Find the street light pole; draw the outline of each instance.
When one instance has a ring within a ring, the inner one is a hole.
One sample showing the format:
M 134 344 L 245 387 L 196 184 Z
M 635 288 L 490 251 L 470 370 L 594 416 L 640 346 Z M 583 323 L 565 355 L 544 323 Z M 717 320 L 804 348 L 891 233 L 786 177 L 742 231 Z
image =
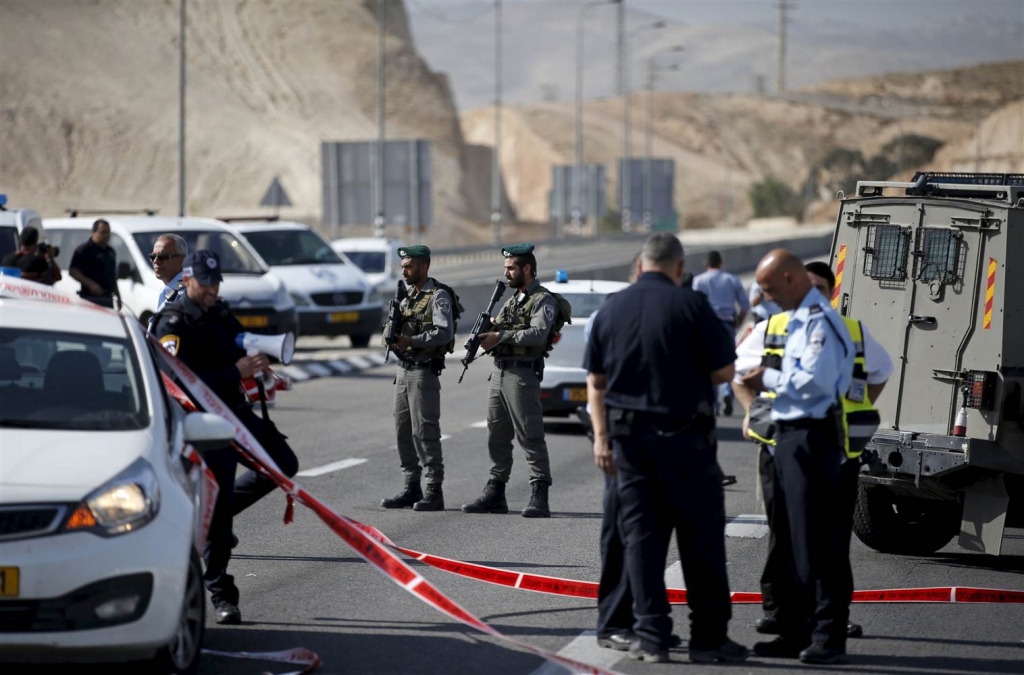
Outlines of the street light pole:
M 180 0 L 179 15 L 179 116 L 178 161 L 178 217 L 185 217 L 186 199 L 185 195 L 186 187 L 186 158 L 185 154 L 186 114 L 186 49 L 185 45 L 186 35 L 186 0 Z
M 500 245 L 502 238 L 501 230 L 502 224 L 500 159 L 502 110 L 502 11 L 501 0 L 495 0 L 495 138 L 492 159 L 491 212 L 492 234 L 492 244 Z
M 623 159 L 621 165 L 621 191 L 622 197 L 621 206 L 621 228 L 623 232 L 630 232 L 632 228 L 631 205 L 631 156 L 632 152 L 630 130 L 630 67 L 629 44 L 631 38 L 636 34 L 644 30 L 659 29 L 665 26 L 665 21 L 656 21 L 656 22 L 639 26 L 628 33 L 623 46 L 624 58 L 623 75 Z
M 387 27 L 387 13 L 386 0 L 377 0 L 378 20 L 378 76 L 377 99 L 377 119 L 378 135 L 376 153 L 377 164 L 376 169 L 374 194 L 376 211 L 373 224 L 375 237 L 385 237 L 384 189 L 385 139 L 385 89 L 386 85 L 385 39 Z
M 652 141 L 653 109 L 652 101 L 656 75 L 657 71 L 679 70 L 679 64 L 669 64 L 658 66 L 656 59 L 662 52 L 684 52 L 683 46 L 677 45 L 660 51 L 648 59 L 646 107 L 645 141 L 643 175 L 644 198 L 643 209 L 643 229 L 645 233 L 651 231 L 652 225 L 651 147 Z

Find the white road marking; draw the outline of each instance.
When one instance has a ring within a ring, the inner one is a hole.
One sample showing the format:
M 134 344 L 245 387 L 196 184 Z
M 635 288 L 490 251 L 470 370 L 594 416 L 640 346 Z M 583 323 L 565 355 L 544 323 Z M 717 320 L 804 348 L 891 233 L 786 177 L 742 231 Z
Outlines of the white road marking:
M 378 353 L 374 353 L 366 356 L 365 358 L 372 362 L 375 365 L 384 365 L 385 361 L 385 356 Z
M 297 473 L 297 476 L 304 476 L 306 477 L 317 476 L 341 470 L 367 462 L 367 459 L 357 458 L 349 458 L 343 460 L 301 471 Z
M 665 569 L 664 580 L 667 589 L 685 589 L 685 584 L 683 576 L 681 561 L 677 561 Z
M 736 516 L 728 521 L 726 527 L 726 537 L 751 538 L 761 538 L 767 535 L 769 531 L 766 515 L 747 514 Z
M 333 368 L 343 375 L 353 371 L 354 367 L 346 360 L 336 359 L 338 360 L 331 360 L 327 362 L 329 366 Z
M 444 441 L 450 439 L 452 435 L 442 434 L 439 439 L 440 441 Z
M 597 645 L 595 631 L 585 631 L 563 648 L 558 651 L 558 655 L 605 669 L 609 669 L 626 656 L 625 652 L 602 648 Z M 569 669 L 551 662 L 546 662 L 529 675 L 566 675 L 572 673 Z
M 469 425 L 469 428 L 480 429 L 487 428 L 487 420 L 475 422 Z
M 279 364 L 272 367 L 277 371 L 287 376 L 295 381 L 304 381 L 310 379 L 310 374 L 296 366 L 287 366 Z
M 348 361 L 353 365 L 361 369 L 369 368 L 377 364 L 371 361 L 368 357 L 358 356 L 353 356 L 348 358 Z
M 310 373 L 311 373 L 320 377 L 330 377 L 335 374 L 331 369 L 319 362 L 304 362 L 298 365 L 302 368 Z

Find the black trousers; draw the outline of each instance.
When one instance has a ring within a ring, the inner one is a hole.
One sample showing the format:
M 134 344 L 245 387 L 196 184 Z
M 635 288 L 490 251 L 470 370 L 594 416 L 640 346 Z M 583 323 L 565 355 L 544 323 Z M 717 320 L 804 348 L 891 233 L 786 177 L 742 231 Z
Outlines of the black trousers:
M 771 579 L 782 635 L 796 642 L 806 643 L 815 642 L 834 649 L 845 649 L 850 597 L 845 589 L 849 566 L 848 547 L 840 544 L 845 532 L 848 541 L 850 529 L 841 524 L 840 470 L 843 454 L 837 438 L 835 424 L 827 420 L 803 420 L 800 427 L 780 425 L 774 457 L 773 514 L 775 549 L 781 559 L 773 569 L 779 573 Z M 841 562 L 844 550 L 847 554 L 847 562 Z
M 769 526 L 769 548 L 760 582 L 764 615 L 769 618 L 777 618 L 778 606 L 775 599 L 773 579 L 787 574 L 786 568 L 779 569 L 779 563 L 785 560 L 777 549 L 775 531 L 776 526 L 773 521 L 774 487 L 774 459 L 766 445 L 762 444 L 759 452 L 760 475 L 763 499 Z M 858 459 L 848 460 L 841 465 L 839 490 L 840 506 L 838 525 L 845 529 L 840 534 L 841 549 L 839 562 L 844 565 L 844 595 L 848 594 L 851 600 L 854 587 L 853 574 L 849 554 L 852 531 L 853 514 L 855 507 L 861 463 Z
M 239 595 L 234 579 L 227 571 L 231 555 L 233 517 L 275 488 L 272 482 L 252 469 L 236 480 L 235 474 L 239 463 L 248 464 L 233 447 L 204 452 L 204 459 L 216 478 L 219 490 L 203 555 L 205 564 L 204 583 L 215 605 L 226 602 L 238 604 Z M 273 423 L 254 414 L 250 408 L 246 407 L 234 411 L 241 421 L 274 460 L 286 475 L 293 477 L 298 470 L 297 458 Z
M 598 608 L 597 637 L 604 638 L 616 633 L 631 629 L 634 621 L 632 608 L 633 596 L 630 590 L 625 561 L 625 550 L 620 519 L 621 513 L 616 483 L 617 479 L 613 476 L 605 476 L 605 485 L 603 497 L 603 517 L 601 526 L 600 547 L 602 565 L 598 593 Z
M 725 518 L 722 473 L 717 464 L 714 434 L 681 433 L 671 436 L 661 436 L 653 432 L 634 429 L 632 436 L 614 440 L 614 457 L 619 471 L 617 484 L 621 513 L 620 525 L 625 543 L 626 568 L 633 596 L 634 631 L 645 649 L 652 651 L 668 649 L 673 626 L 664 581 L 667 542 L 672 532 L 676 533 L 691 613 L 690 646 L 695 649 L 713 649 L 726 639 L 731 607 L 725 556 Z

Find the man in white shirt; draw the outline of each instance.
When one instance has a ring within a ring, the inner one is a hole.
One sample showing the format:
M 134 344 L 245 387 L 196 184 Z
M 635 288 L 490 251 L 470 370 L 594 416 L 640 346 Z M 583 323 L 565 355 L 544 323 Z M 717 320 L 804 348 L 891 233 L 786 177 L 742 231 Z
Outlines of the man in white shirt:
M 187 241 L 177 234 L 167 233 L 160 236 L 154 243 L 152 252 L 148 257 L 152 264 L 153 270 L 158 279 L 165 284 L 158 298 L 157 313 L 169 302 L 173 301 L 185 288 L 182 276 L 182 272 L 184 259 L 187 254 Z M 155 327 L 151 318 L 148 329 L 151 330 Z

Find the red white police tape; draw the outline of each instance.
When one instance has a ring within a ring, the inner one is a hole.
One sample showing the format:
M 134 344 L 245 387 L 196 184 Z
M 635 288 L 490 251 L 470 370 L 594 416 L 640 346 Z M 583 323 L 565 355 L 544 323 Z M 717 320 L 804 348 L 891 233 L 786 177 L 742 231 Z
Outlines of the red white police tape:
M 285 673 L 280 675 L 304 675 L 318 668 L 322 663 L 318 655 L 306 648 L 293 648 L 295 649 L 273 652 L 228 652 L 203 649 L 204 654 L 231 658 L 259 660 L 306 666 L 302 670 Z M 263 675 L 270 675 L 268 672 Z
M 441 557 L 398 546 L 373 526 L 359 525 L 364 531 L 379 542 L 432 567 L 460 576 L 506 587 L 553 595 L 597 599 L 598 583 L 576 580 L 519 572 Z M 966 587 L 933 587 L 927 588 L 889 589 L 854 591 L 853 603 L 1024 603 L 1024 591 Z M 731 597 L 733 604 L 760 604 L 762 600 L 760 592 L 732 592 Z M 669 604 L 685 604 L 687 600 L 687 590 L 683 589 L 667 589 Z

